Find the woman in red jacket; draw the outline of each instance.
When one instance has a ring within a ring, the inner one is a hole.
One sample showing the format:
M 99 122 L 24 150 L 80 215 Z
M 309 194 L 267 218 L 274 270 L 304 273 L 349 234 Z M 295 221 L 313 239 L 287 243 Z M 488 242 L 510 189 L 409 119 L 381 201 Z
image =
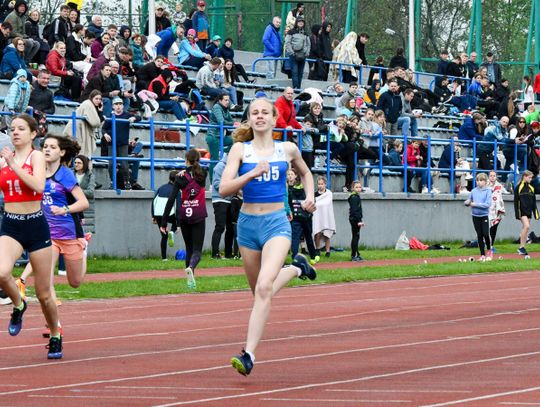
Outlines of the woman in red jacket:
M 533 90 L 536 95 L 536 101 L 540 102 L 540 71 L 535 77 L 533 86 Z M 540 69 L 540 64 L 539 67 Z
M 70 64 L 65 57 L 66 51 L 66 46 L 64 42 L 59 41 L 54 44 L 53 48 L 48 54 L 46 62 L 46 66 L 50 73 L 53 75 L 61 77 L 61 82 L 59 91 L 56 92 L 56 95 L 60 95 L 66 98 L 74 100 L 79 100 L 81 93 L 82 85 L 82 81 L 80 76 L 70 69 Z
M 413 177 L 421 177 L 421 183 L 422 193 L 427 193 L 427 173 L 424 168 L 419 168 L 419 165 L 422 160 L 422 156 L 419 148 L 420 142 L 417 140 L 412 140 L 410 144 L 407 146 L 406 153 L 403 158 L 403 159 L 407 161 L 408 170 L 407 173 L 407 193 L 415 193 L 416 191 L 411 188 L 411 182 Z

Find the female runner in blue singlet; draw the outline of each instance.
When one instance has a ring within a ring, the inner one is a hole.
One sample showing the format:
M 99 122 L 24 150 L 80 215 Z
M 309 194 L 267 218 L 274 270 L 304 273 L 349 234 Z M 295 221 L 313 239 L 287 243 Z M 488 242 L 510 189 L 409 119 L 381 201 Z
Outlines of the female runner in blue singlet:
M 316 272 L 304 256 L 300 254 L 295 257 L 291 266 L 282 267 L 291 245 L 291 228 L 284 209 L 284 204 L 286 189 L 286 174 L 289 164 L 296 168 L 306 191 L 306 199 L 302 205 L 306 211 L 313 212 L 315 208 L 313 178 L 296 145 L 290 142 L 280 142 L 272 140 L 272 130 L 277 120 L 277 110 L 269 100 L 260 98 L 253 101 L 249 106 L 247 123 L 236 130 L 234 135 L 235 143 L 230 151 L 225 169 L 222 176 L 219 192 L 223 196 L 234 195 L 242 188 L 244 200 L 238 221 L 238 241 L 246 275 L 254 297 L 254 303 L 248 325 L 246 348 L 239 354 L 231 359 L 231 364 L 241 375 L 248 375 L 252 369 L 255 358 L 254 353 L 263 333 L 270 311 L 272 297 L 294 277 L 316 279 Z

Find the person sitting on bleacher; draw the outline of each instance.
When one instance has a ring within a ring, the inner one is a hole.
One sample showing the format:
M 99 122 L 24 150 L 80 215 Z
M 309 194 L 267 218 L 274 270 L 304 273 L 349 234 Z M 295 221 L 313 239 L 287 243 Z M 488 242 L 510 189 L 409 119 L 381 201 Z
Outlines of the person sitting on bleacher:
M 4 105 L 2 111 L 12 113 L 9 115 L 2 115 L 1 118 L 2 125 L 0 130 L 4 131 L 10 128 L 13 116 L 26 112 L 31 92 L 31 88 L 26 75 L 26 71 L 23 69 L 19 69 L 15 74 L 13 78 L 10 82 L 10 86 L 7 94 L 4 100 Z
M 304 121 L 308 119 L 312 122 L 312 127 L 318 129 L 318 134 L 312 131 L 312 134 L 314 149 L 324 149 L 327 147 L 325 145 L 321 145 L 321 135 L 327 135 L 328 131 L 328 126 L 324 119 L 322 111 L 322 105 L 317 102 L 312 102 L 310 105 L 310 112 L 305 116 Z
M 234 49 L 232 48 L 233 42 L 232 38 L 226 38 L 222 47 L 218 49 L 217 57 L 222 58 L 226 61 L 229 60 L 233 61 L 236 76 L 235 77 L 235 81 L 240 82 L 239 75 L 241 75 L 244 80 L 244 82 L 251 83 L 255 82 L 255 78 L 250 80 L 242 64 L 236 64 L 234 61 Z
M 107 80 L 111 74 L 111 68 L 109 64 L 102 65 L 101 71 L 90 80 L 85 87 L 80 99 L 82 101 L 88 99 L 91 93 L 95 90 L 99 91 L 102 96 L 103 109 L 104 115 L 107 111 L 109 116 L 112 109 L 112 104 L 111 99 L 116 96 L 120 95 L 120 90 L 112 91 L 107 91 Z
M 33 82 L 32 89 L 30 97 L 29 104 L 34 110 L 34 112 L 40 112 L 48 114 L 54 114 L 55 110 L 54 97 L 52 91 L 48 88 L 50 77 L 50 72 L 47 70 L 40 70 L 37 77 L 37 80 Z
M 491 163 L 491 159 L 495 153 L 496 154 L 494 143 L 496 139 L 499 146 L 504 144 L 508 138 L 508 128 L 509 118 L 505 116 L 500 119 L 500 120 L 489 126 L 485 129 L 484 136 L 482 140 L 484 142 L 477 145 L 478 169 L 490 170 L 494 168 Z
M 291 87 L 286 87 L 283 92 L 282 96 L 277 98 L 274 104 L 278 112 L 278 117 L 276 123 L 275 128 L 280 129 L 292 130 L 295 129 L 299 130 L 302 129 L 302 125 L 297 121 L 295 108 L 293 103 L 294 91 Z M 274 132 L 274 139 L 281 140 L 287 139 L 291 141 L 294 136 L 291 131 L 285 132 L 280 131 L 278 132 Z
M 448 87 L 449 83 L 449 80 L 447 76 L 443 76 L 439 85 L 435 85 L 434 90 L 434 92 L 440 100 L 438 101 L 442 103 L 447 101 L 451 98 L 452 94 L 452 93 Z
M 155 19 L 155 26 L 156 32 L 161 31 L 171 26 L 171 22 L 165 13 L 164 5 L 158 4 L 155 11 L 153 18 Z M 144 26 L 144 32 L 143 30 L 144 35 L 149 36 L 149 20 L 148 18 Z
M 91 17 L 91 21 L 88 26 L 87 29 L 88 32 L 92 32 L 95 36 L 96 38 L 100 38 L 104 30 L 102 26 L 102 17 L 98 15 L 94 15 Z
M 220 82 L 215 79 L 215 74 L 221 65 L 221 60 L 218 58 L 212 58 L 209 62 L 202 67 L 197 73 L 196 80 L 196 85 L 200 90 L 202 95 L 206 95 L 214 99 L 218 98 L 224 92 L 230 95 L 231 100 L 233 103 L 230 109 L 232 111 L 241 111 L 242 107 L 237 105 L 236 90 L 233 86 L 227 87 L 223 87 Z
M 24 58 L 27 63 L 30 63 L 39 50 L 40 46 L 39 42 L 27 36 L 25 32 L 25 22 L 27 18 L 26 15 L 28 8 L 26 1 L 22 0 L 16 0 L 14 10 L 6 16 L 5 22 L 9 22 L 11 24 L 12 28 L 10 35 L 11 38 L 22 37 L 24 42 Z
M 164 64 L 164 56 L 158 55 L 154 60 L 149 62 L 145 64 L 138 70 L 136 74 L 137 82 L 137 89 L 148 89 L 151 82 L 161 74 L 162 70 L 167 68 Z
M 458 132 L 458 136 L 459 140 L 467 141 L 471 141 L 475 140 L 479 141 L 483 138 L 485 129 L 487 126 L 487 122 L 484 115 L 478 112 L 474 112 L 472 116 L 466 116 L 463 123 L 460 127 Z
M 101 69 L 105 64 L 109 64 L 112 61 L 116 60 L 116 48 L 112 43 L 108 43 L 104 48 L 101 54 L 97 58 L 92 65 L 87 75 L 87 80 L 90 81 L 95 75 L 99 73 Z
M 339 109 L 345 106 L 345 97 L 348 100 L 352 99 L 356 99 L 358 90 L 358 83 L 356 82 L 351 82 L 350 84 L 349 82 L 348 90 L 342 94 L 339 98 L 336 98 L 336 109 Z
M 0 62 L 3 58 L 5 49 L 11 42 L 9 39 L 12 28 L 11 24 L 7 22 L 4 22 L 0 24 Z
M 0 77 L 4 79 L 12 79 L 15 73 L 20 69 L 26 70 L 28 80 L 32 81 L 32 75 L 24 59 L 24 52 L 25 44 L 23 38 L 19 37 L 15 37 L 12 41 L 4 50 L 4 54 L 0 64 Z
M 401 127 L 404 136 L 409 137 L 409 136 L 414 138 L 418 137 L 418 120 L 421 116 L 421 113 L 412 109 L 411 102 L 414 96 L 414 91 L 411 89 L 407 89 L 401 93 L 402 108 L 400 116 L 397 123 L 399 128 Z
M 160 109 L 170 110 L 175 116 L 178 122 L 186 119 L 187 115 L 179 102 L 179 96 L 171 96 L 169 93 L 169 83 L 173 80 L 173 75 L 171 71 L 166 69 L 161 72 L 161 74 L 150 83 L 148 90 L 155 93 L 157 95 L 157 99 Z
M 402 167 L 403 159 L 403 142 L 399 140 L 394 140 L 391 150 L 387 154 L 389 161 L 388 165 L 396 167 Z M 396 169 L 392 168 L 391 171 L 399 171 L 399 169 Z
M 163 55 L 168 56 L 171 48 L 176 41 L 182 41 L 184 38 L 184 27 L 180 25 L 178 26 L 172 26 L 165 29 L 156 33 L 156 34 L 161 40 L 157 43 L 156 48 L 156 55 Z
M 39 25 L 40 19 L 40 12 L 35 9 L 30 11 L 29 16 L 25 23 L 24 30 L 26 35 L 38 43 L 39 43 L 39 49 L 34 57 L 30 62 L 34 62 L 44 66 L 47 55 L 50 50 L 50 46 L 42 37 L 40 33 L 40 29 Z
M 210 60 L 212 57 L 208 54 L 201 51 L 198 45 L 195 41 L 195 37 L 196 33 L 194 29 L 189 29 L 186 37 L 181 42 L 179 48 L 179 53 L 178 60 L 180 65 L 190 66 L 196 68 L 200 69 L 203 65 L 206 60 Z
M 108 45 L 111 41 L 111 38 L 109 34 L 110 33 L 104 32 L 101 36 L 96 38 L 96 39 L 92 44 L 90 48 L 92 58 L 96 59 L 102 54 L 104 47 Z
M 213 58 L 215 57 L 219 57 L 219 51 L 221 43 L 222 38 L 218 35 L 214 35 L 208 45 L 206 46 L 205 51 L 208 54 Z
M 65 58 L 66 50 L 66 44 L 61 41 L 55 43 L 46 61 L 46 67 L 51 73 L 53 75 L 61 77 L 60 89 L 56 94 L 60 96 L 74 101 L 78 101 L 81 95 L 82 83 L 82 76 L 71 69 L 71 63 Z
M 67 59 L 71 62 L 73 69 L 77 71 L 83 75 L 83 80 L 86 80 L 88 73 L 92 66 L 92 58 L 90 55 L 83 53 L 83 47 L 86 48 L 95 40 L 94 34 L 90 33 L 84 34 L 84 28 L 81 24 L 74 25 L 73 31 L 67 39 L 66 44 L 67 51 L 66 54 Z M 90 44 L 84 44 L 84 41 L 89 41 Z

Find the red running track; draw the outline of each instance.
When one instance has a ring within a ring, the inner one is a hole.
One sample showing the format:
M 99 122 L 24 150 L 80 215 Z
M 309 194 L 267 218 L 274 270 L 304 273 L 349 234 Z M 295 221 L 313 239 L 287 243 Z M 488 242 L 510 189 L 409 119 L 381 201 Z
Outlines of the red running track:
M 229 366 L 229 358 L 242 348 L 252 298 L 247 291 L 92 301 L 66 302 L 60 309 L 65 332 L 65 357 L 60 361 L 47 362 L 41 331 L 43 319 L 36 303 L 26 313 L 24 330 L 14 339 L 3 333 L 0 345 L 0 406 L 166 406 L 189 405 L 220 406 L 434 406 L 464 405 L 473 406 L 515 406 L 540 405 L 540 271 L 356 283 L 327 286 L 316 285 L 285 289 L 275 298 L 269 324 L 257 354 L 257 363 L 250 377 L 243 378 Z M 10 307 L 1 307 L 0 319 L 7 324 Z

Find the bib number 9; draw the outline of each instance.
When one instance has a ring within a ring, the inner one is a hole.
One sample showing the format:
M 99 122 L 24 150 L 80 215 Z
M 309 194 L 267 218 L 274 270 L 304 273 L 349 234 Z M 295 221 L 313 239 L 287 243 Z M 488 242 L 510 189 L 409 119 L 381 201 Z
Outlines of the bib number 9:
M 193 213 L 193 209 L 189 207 L 185 209 L 186 218 L 187 217 L 191 217 Z

